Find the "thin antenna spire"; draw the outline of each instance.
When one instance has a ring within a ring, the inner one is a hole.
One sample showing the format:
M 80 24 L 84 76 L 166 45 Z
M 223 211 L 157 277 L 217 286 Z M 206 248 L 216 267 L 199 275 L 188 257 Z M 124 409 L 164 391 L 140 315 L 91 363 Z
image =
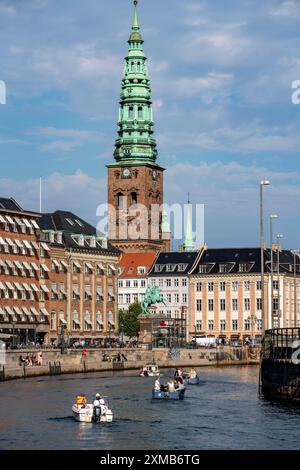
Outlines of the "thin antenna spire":
M 40 202 L 40 213 L 42 213 L 42 177 L 40 177 L 40 196 L 39 194 Z

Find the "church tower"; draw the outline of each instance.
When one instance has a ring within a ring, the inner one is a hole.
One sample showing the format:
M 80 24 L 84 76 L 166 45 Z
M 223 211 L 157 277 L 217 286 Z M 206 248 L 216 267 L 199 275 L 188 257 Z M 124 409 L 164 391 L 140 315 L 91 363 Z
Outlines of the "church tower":
M 153 118 L 150 81 L 148 75 L 146 60 L 143 49 L 143 39 L 139 27 L 137 7 L 138 1 L 134 0 L 134 16 L 131 34 L 129 40 L 129 49 L 125 61 L 125 67 L 121 87 L 121 98 L 119 110 L 118 131 L 118 137 L 115 143 L 114 162 L 107 165 L 108 172 L 109 238 L 112 244 L 125 252 L 156 251 L 170 251 L 170 234 L 162 231 L 166 225 L 163 221 L 162 213 L 163 195 L 163 180 L 164 168 L 157 164 L 157 145 L 153 133 Z

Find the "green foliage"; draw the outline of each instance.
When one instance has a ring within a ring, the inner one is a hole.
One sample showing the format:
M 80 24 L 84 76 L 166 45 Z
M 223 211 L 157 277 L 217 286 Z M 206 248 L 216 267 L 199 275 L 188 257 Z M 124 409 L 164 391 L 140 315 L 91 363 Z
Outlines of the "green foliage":
M 138 317 L 142 312 L 141 306 L 138 302 L 130 305 L 128 310 L 119 310 L 119 317 L 118 321 L 119 325 L 119 334 L 123 331 L 124 335 L 131 337 L 136 337 L 139 329 L 140 325 Z

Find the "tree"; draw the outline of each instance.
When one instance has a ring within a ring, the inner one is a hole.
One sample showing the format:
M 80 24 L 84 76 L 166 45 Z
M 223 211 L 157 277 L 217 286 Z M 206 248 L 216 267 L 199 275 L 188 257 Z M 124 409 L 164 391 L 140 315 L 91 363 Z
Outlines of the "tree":
M 142 312 L 141 306 L 138 302 L 130 305 L 128 310 L 119 310 L 119 316 L 118 320 L 119 328 L 119 334 L 123 332 L 127 336 L 131 338 L 137 336 L 139 329 L 140 325 L 138 317 Z

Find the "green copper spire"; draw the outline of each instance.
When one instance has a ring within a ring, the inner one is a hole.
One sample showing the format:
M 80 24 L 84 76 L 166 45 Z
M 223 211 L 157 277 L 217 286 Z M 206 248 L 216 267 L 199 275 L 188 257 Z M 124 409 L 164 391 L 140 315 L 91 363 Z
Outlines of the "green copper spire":
M 125 67 L 121 87 L 121 96 L 118 125 L 119 126 L 118 135 L 115 145 L 114 157 L 117 163 L 132 164 L 144 164 L 146 163 L 155 164 L 157 153 L 156 142 L 153 136 L 153 117 L 151 97 L 151 90 L 143 47 L 143 40 L 139 27 L 137 6 L 138 2 L 134 0 L 134 16 L 132 30 L 129 40 L 129 48 L 127 56 L 125 58 Z
M 183 245 L 184 251 L 188 252 L 195 251 L 196 247 L 195 248 L 195 243 L 193 238 L 192 225 L 192 213 L 191 211 L 192 207 L 189 198 L 188 199 L 188 205 L 186 215 L 186 216 L 185 239 Z

